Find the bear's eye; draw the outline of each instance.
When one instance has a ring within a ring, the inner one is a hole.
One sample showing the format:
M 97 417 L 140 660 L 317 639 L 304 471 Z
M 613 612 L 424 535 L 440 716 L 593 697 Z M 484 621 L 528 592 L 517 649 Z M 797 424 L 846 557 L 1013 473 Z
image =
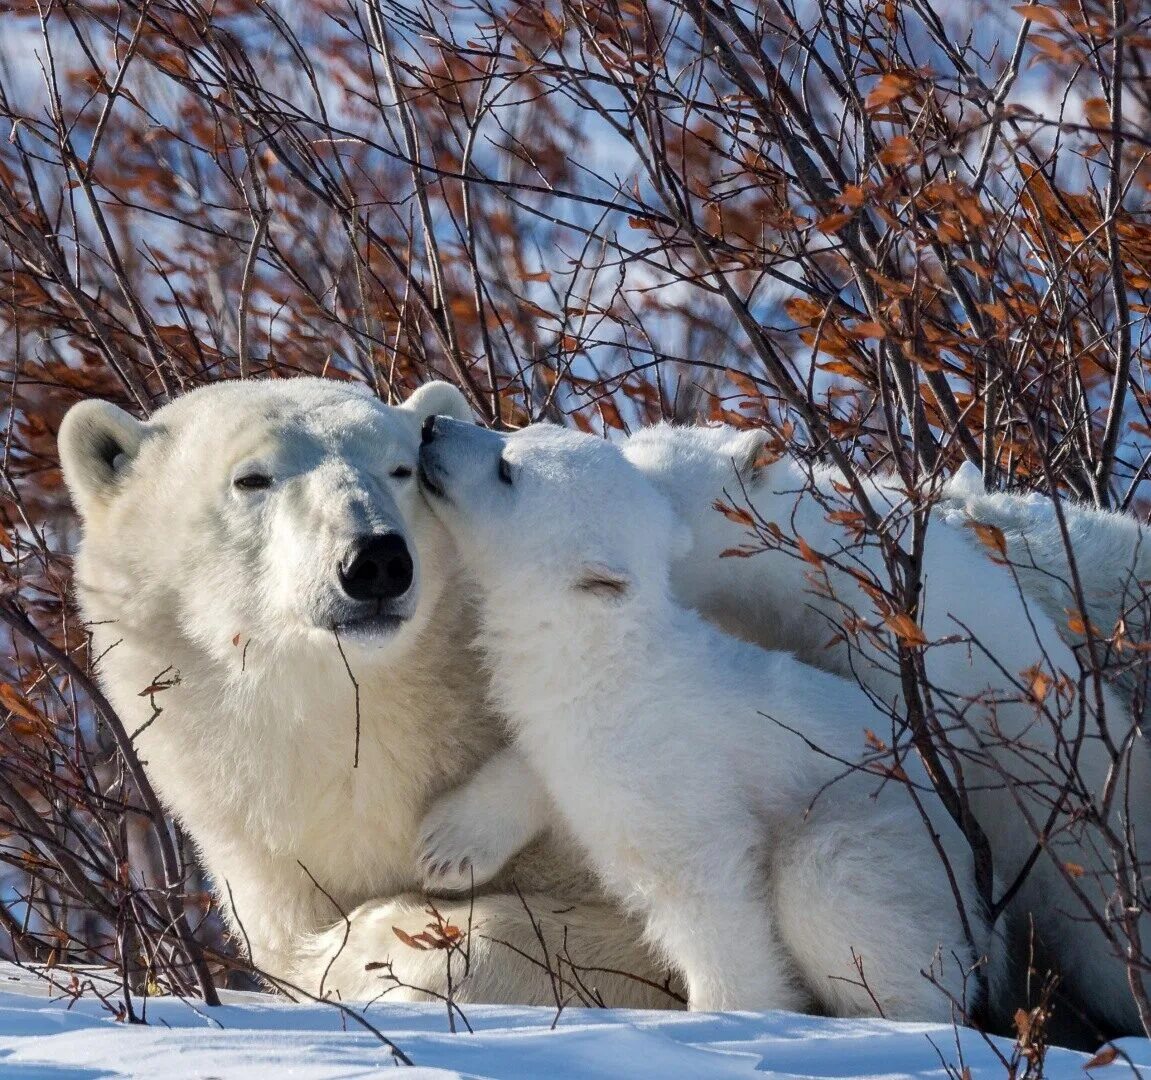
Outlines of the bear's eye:
M 257 473 L 250 473 L 235 477 L 233 481 L 233 486 L 238 489 L 245 490 L 264 490 L 271 487 L 273 482 L 272 477 L 265 474 Z
M 501 482 L 511 487 L 513 483 L 511 468 L 508 462 L 501 456 L 498 462 L 498 475 Z
M 393 469 L 390 474 L 391 477 L 397 479 L 406 479 L 412 477 L 412 469 L 409 467 L 400 465 Z

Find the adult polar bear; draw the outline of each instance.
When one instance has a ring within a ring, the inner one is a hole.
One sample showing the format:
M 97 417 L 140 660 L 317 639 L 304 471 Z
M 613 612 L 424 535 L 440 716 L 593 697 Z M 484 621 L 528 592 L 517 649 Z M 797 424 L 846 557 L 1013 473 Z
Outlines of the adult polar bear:
M 472 416 L 459 392 L 443 383 L 427 384 L 399 408 L 385 406 L 351 383 L 306 378 L 222 384 L 195 390 L 141 422 L 107 402 L 80 402 L 65 417 L 58 442 L 66 482 L 83 523 L 83 537 L 75 562 L 77 592 L 91 631 L 100 680 L 130 730 L 156 790 L 195 841 L 234 934 L 249 946 L 255 965 L 279 981 L 352 999 L 375 996 L 391 984 L 364 964 L 390 958 L 402 984 L 445 991 L 445 953 L 401 946 L 391 928 L 417 933 L 427 924 L 413 854 L 416 825 L 431 797 L 462 780 L 499 746 L 500 728 L 484 705 L 485 684 L 477 674 L 470 607 L 446 533 L 427 510 L 414 478 L 421 420 L 433 413 Z M 555 840 L 527 852 L 512 871 L 554 952 L 565 946 L 575 963 L 624 970 L 660 981 L 632 923 L 598 897 L 575 857 Z M 469 973 L 458 999 L 542 1003 L 553 1001 L 551 977 L 528 958 L 540 954 L 535 925 L 503 879 L 474 903 L 439 903 L 448 921 L 473 928 Z M 590 978 L 609 1002 L 624 1005 L 667 1004 L 658 988 L 600 973 Z M 141 692 L 159 679 L 174 685 L 155 697 L 159 715 Z

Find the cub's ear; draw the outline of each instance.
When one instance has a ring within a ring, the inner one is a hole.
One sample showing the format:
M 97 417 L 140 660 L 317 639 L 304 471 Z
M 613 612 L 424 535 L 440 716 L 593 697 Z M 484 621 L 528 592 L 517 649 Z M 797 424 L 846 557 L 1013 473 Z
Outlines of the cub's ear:
M 746 484 L 751 485 L 758 481 L 767 463 L 764 459 L 769 436 L 766 431 L 759 429 L 751 429 L 738 433 L 729 445 L 729 456 L 733 462 L 738 477 Z
M 633 586 L 631 576 L 624 570 L 599 562 L 591 562 L 582 564 L 576 579 L 576 590 L 605 599 L 623 599 Z
M 65 481 L 78 511 L 85 517 L 93 507 L 113 496 L 127 467 L 143 442 L 145 425 L 117 406 L 103 400 L 87 400 L 74 405 L 64 416 L 58 435 L 58 450 Z
M 420 421 L 432 415 L 442 415 L 465 421 L 474 422 L 476 418 L 474 412 L 461 391 L 455 386 L 444 381 L 432 381 L 421 386 L 403 403 L 402 408 L 416 413 Z

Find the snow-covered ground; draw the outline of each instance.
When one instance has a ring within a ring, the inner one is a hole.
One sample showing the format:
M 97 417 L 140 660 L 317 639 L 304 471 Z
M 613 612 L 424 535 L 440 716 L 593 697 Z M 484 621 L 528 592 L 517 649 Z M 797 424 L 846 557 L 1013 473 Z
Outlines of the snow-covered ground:
M 943 1077 L 960 1075 L 965 1064 L 973 1078 L 1006 1077 L 1004 1065 L 980 1035 L 943 1026 L 824 1019 L 783 1013 L 718 1015 L 567 1009 L 552 1029 L 556 1010 L 481 1006 L 465 1009 L 474 1033 L 450 1033 L 444 1007 L 378 1003 L 367 1010 L 367 1018 L 414 1062 L 403 1074 L 413 1078 L 626 1078 L 630 1080 L 723 1080 L 761 1075 L 774 1078 Z M 71 1001 L 10 966 L 0 965 L 0 1079 L 7 1080 L 96 1080 L 113 1077 L 145 1077 L 161 1080 L 252 1078 L 314 1080 L 373 1076 L 397 1063 L 389 1050 L 373 1035 L 328 1006 L 291 1004 L 260 994 L 229 994 L 220 1009 L 204 1010 L 171 998 L 147 1001 L 147 1026 L 119 1023 L 94 995 Z M 1112 1064 L 1090 1071 L 1092 1077 L 1151 1076 L 1151 1042 L 1131 1039 L 1119 1042 L 1120 1055 Z M 1052 1048 L 1044 1072 L 1052 1078 L 1084 1078 L 1088 1055 Z M 999 1040 L 999 1051 L 1010 1058 L 1011 1044 Z

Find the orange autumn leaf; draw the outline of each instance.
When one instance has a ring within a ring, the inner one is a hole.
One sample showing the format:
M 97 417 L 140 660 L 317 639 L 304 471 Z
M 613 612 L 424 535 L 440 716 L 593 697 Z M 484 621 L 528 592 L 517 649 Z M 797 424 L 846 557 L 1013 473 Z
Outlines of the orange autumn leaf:
M 1057 12 L 1051 8 L 1036 4 L 1013 5 L 1013 10 L 1023 18 L 1050 28 L 1057 28 L 1059 24 L 1059 17 Z
M 10 685 L 6 683 L 0 683 L 0 705 L 37 728 L 43 725 L 43 718 L 27 698 L 20 694 Z
M 884 622 L 904 644 L 917 647 L 928 644 L 928 640 L 915 620 L 905 613 L 896 612 L 885 617 Z
M 793 297 L 785 302 L 784 307 L 790 318 L 797 323 L 807 325 L 814 324 L 823 317 L 825 310 L 823 306 L 810 299 L 803 297 Z
M 1007 557 L 1007 544 L 1005 535 L 1001 529 L 994 525 L 972 521 L 967 524 L 982 544 L 1002 557 Z
M 801 536 L 796 536 L 796 543 L 802 558 L 809 563 L 816 566 L 822 566 L 823 560 L 810 546 Z
M 915 87 L 915 81 L 905 73 L 889 73 L 882 76 L 877 84 L 868 94 L 864 105 L 868 111 L 874 111 L 907 95 Z
M 1119 1051 L 1114 1045 L 1108 1044 L 1103 1047 L 1090 1059 L 1082 1066 L 1086 1070 L 1104 1067 L 1113 1063 L 1119 1057 Z
M 754 526 L 755 522 L 750 512 L 743 508 L 732 505 L 721 500 L 717 500 L 712 504 L 713 508 L 721 513 L 731 521 L 749 528 Z
M 899 135 L 891 140 L 878 156 L 881 163 L 889 165 L 901 165 L 910 163 L 919 157 L 920 152 L 911 138 L 905 135 Z

